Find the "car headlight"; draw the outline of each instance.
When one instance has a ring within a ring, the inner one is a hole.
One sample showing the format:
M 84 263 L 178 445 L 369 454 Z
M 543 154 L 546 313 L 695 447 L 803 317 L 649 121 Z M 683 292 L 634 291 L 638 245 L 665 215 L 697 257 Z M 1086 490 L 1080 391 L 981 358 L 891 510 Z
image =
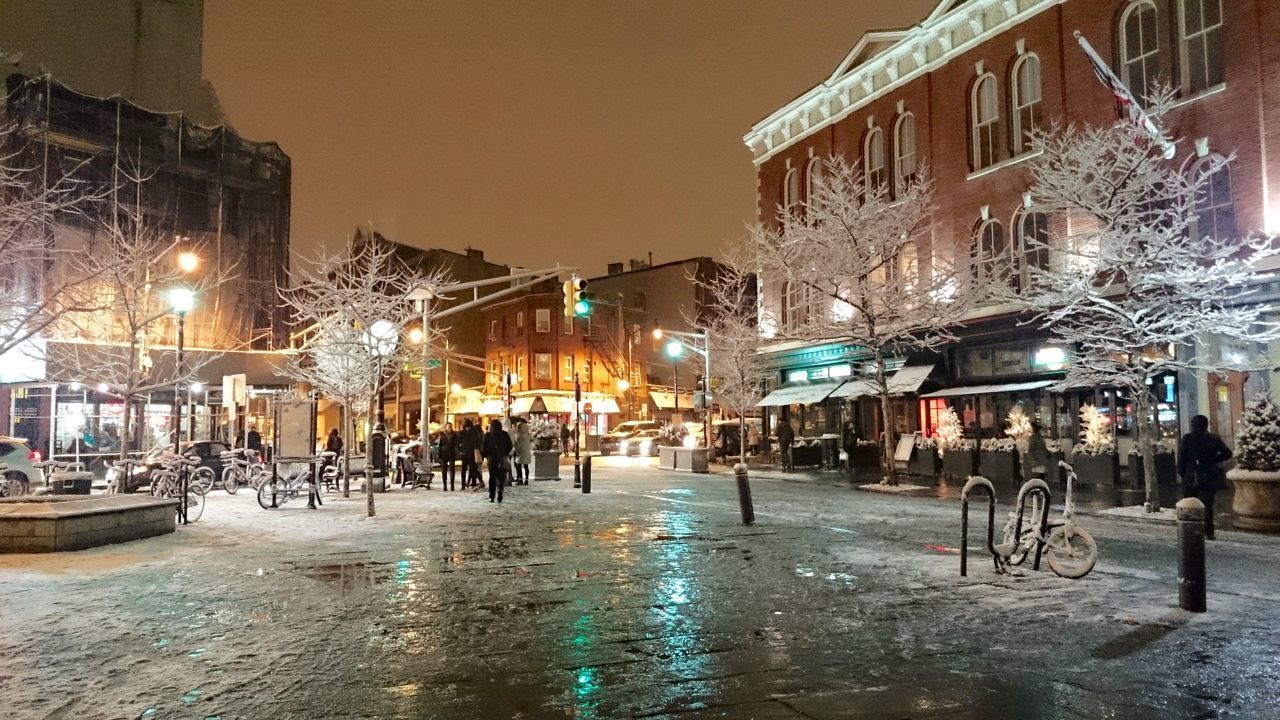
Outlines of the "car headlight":
M 628 448 L 629 444 L 629 440 L 622 440 L 619 445 L 622 451 L 625 452 Z
M 650 451 L 652 443 L 651 439 L 646 439 L 641 441 L 639 446 L 640 452 L 646 454 Z

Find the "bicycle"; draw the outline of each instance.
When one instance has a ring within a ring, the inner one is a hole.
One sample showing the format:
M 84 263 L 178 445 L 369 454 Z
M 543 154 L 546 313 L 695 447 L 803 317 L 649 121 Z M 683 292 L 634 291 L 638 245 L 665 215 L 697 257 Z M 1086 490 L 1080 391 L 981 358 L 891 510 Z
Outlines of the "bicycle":
M 259 454 L 255 450 L 241 449 L 222 451 L 220 456 L 224 464 L 222 475 L 222 485 L 228 494 L 235 494 L 240 486 L 250 486 L 257 490 L 267 476 Z
M 278 509 L 291 500 L 301 495 L 305 485 L 308 496 L 308 508 L 313 509 L 322 504 L 320 487 L 316 481 L 311 467 L 308 463 L 301 469 L 277 480 L 265 481 L 260 484 L 257 491 L 258 504 L 264 509 Z
M 1059 576 L 1071 579 L 1080 579 L 1092 571 L 1097 559 L 1097 546 L 1091 535 L 1076 524 L 1074 518 L 1074 487 L 1077 477 L 1073 467 L 1064 461 L 1058 461 L 1066 476 L 1066 493 L 1062 518 L 1048 522 L 1046 527 L 1041 527 L 1040 518 L 1044 517 L 1044 509 L 1040 506 L 1041 498 L 1037 495 L 1032 495 L 1032 508 L 1029 521 L 1022 529 L 1016 545 L 1013 538 L 1018 531 L 1016 511 L 1011 511 L 1003 531 L 1003 547 L 1012 546 L 1012 552 L 1007 559 L 1010 564 L 1019 565 L 1039 546 L 1046 556 L 1050 569 Z
M 182 489 L 181 475 L 199 467 L 199 458 L 166 454 L 160 457 L 161 466 L 151 470 L 151 492 L 152 496 L 174 498 L 180 501 L 178 512 L 179 519 L 183 518 L 185 511 L 185 521 L 189 523 L 198 521 L 202 515 L 205 503 L 204 495 L 196 492 L 189 482 L 185 494 Z

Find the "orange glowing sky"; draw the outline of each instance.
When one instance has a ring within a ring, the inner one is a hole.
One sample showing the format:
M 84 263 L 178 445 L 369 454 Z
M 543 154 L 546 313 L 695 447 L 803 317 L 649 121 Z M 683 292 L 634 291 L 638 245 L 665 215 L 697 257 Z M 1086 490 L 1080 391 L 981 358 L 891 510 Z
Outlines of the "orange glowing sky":
M 565 262 L 599 274 L 607 262 L 653 254 L 655 263 L 720 251 L 755 215 L 755 171 L 741 138 L 754 122 L 826 77 L 865 29 L 915 24 L 931 10 L 936 0 L 821 0 L 621 2 L 617 0 L 465 1 L 208 0 L 205 4 L 204 75 L 214 83 L 232 124 L 248 139 L 278 141 L 293 158 L 293 244 L 301 253 L 321 243 L 332 248 L 363 222 L 400 242 L 424 247 L 481 248 L 494 261 L 536 267 Z

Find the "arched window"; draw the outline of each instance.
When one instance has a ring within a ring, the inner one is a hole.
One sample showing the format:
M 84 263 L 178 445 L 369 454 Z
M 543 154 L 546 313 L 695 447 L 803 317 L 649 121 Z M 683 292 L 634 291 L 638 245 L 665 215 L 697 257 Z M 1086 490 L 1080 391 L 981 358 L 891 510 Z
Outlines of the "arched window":
M 1039 128 L 1042 117 L 1041 103 L 1042 99 L 1040 64 L 1038 56 L 1031 54 L 1025 54 L 1016 61 L 1013 67 L 1011 82 L 1011 148 L 1015 156 L 1031 150 L 1031 134 Z
M 1160 58 L 1159 33 L 1157 27 L 1157 10 L 1152 0 L 1141 0 L 1132 3 L 1120 17 L 1119 35 L 1121 77 L 1127 87 L 1143 105 L 1147 104 L 1145 99 L 1160 73 Z
M 1020 274 L 1016 279 L 1017 287 L 1024 290 L 1035 287 L 1037 280 L 1035 270 L 1046 271 L 1049 265 L 1049 236 L 1048 219 L 1043 213 L 1024 212 L 1017 221 L 1017 241 L 1014 252 L 1020 259 Z
M 812 206 L 814 199 L 814 193 L 819 181 L 821 177 L 822 163 L 818 158 L 811 158 L 808 162 L 805 168 L 805 202 L 806 206 Z
M 975 171 L 995 164 L 996 158 L 999 117 L 999 107 L 997 81 L 994 75 L 988 73 L 979 77 L 972 87 L 970 112 L 972 129 L 971 144 L 971 163 Z
M 979 286 L 986 286 L 1004 277 L 1008 259 L 1006 238 L 1003 227 L 999 221 L 991 219 L 979 223 L 974 233 L 972 251 L 974 277 Z
M 917 168 L 916 153 L 915 119 L 912 113 L 908 112 L 902 114 L 897 120 L 894 126 L 894 156 L 895 188 L 900 189 L 904 187 L 915 177 Z
M 801 200 L 800 193 L 800 178 L 796 168 L 789 168 L 784 177 L 782 192 L 782 205 L 790 215 L 794 215 L 798 212 Z
M 885 184 L 887 177 L 883 131 L 879 128 L 875 127 L 868 130 L 865 136 L 863 151 L 866 190 L 869 194 Z
M 811 321 L 814 317 L 815 295 L 807 284 L 792 281 L 788 281 L 784 284 L 782 309 L 783 327 L 787 329 L 796 329 Z
M 1197 180 L 1202 183 L 1196 201 L 1196 212 L 1192 230 L 1192 238 L 1212 237 L 1217 238 L 1230 238 L 1236 235 L 1230 171 L 1229 166 L 1221 156 L 1210 155 L 1196 162 L 1192 170 Z
M 1223 18 L 1221 0 L 1179 0 L 1179 36 L 1181 40 L 1181 75 L 1183 91 L 1188 95 L 1196 94 L 1223 82 L 1223 57 L 1222 38 Z

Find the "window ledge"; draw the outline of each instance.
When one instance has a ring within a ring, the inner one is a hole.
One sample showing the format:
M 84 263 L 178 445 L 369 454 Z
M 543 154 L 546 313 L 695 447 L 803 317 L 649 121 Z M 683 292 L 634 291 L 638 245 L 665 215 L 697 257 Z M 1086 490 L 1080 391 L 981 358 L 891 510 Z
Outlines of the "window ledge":
M 1019 164 L 1042 154 L 1042 151 L 1038 150 L 1023 153 L 986 167 L 968 174 L 965 180 L 973 180 L 1006 168 L 1012 166 Z
M 1220 93 L 1225 91 L 1227 86 L 1225 82 L 1207 88 L 1199 92 L 1194 95 L 1181 99 L 1173 103 L 1169 106 L 1169 110 L 1171 110 L 1197 102 L 1203 99 Z

